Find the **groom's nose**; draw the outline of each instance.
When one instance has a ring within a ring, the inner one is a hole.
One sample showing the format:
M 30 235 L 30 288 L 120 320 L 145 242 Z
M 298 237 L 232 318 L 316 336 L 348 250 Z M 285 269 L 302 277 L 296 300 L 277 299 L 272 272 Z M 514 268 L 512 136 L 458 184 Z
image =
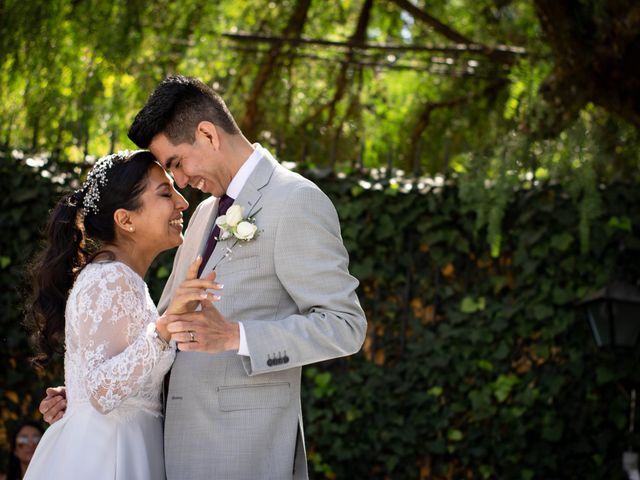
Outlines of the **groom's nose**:
M 175 182 L 178 187 L 182 189 L 186 187 L 188 183 L 188 177 L 176 169 L 176 170 L 171 172 Z

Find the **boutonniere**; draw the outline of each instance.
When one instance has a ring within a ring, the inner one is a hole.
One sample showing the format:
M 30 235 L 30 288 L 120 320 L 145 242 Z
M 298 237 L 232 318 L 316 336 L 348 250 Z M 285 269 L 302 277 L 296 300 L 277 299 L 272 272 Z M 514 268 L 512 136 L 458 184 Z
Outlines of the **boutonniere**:
M 249 241 L 255 238 L 258 232 L 255 222 L 255 217 L 260 210 L 251 216 L 247 217 L 243 217 L 243 207 L 239 205 L 232 205 L 225 214 L 218 217 L 215 222 L 221 232 L 220 239 L 225 240 L 231 237 L 244 241 Z

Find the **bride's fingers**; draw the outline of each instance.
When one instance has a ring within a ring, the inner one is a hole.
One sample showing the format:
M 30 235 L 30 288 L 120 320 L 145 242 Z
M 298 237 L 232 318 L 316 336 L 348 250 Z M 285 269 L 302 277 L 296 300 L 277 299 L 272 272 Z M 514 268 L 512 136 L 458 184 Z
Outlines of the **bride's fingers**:
M 192 288 L 207 289 L 212 289 L 221 290 L 224 286 L 212 280 L 204 279 L 192 279 L 190 280 L 186 280 L 180 285 L 179 289 L 188 289 Z
M 216 290 L 221 290 L 218 288 L 213 289 L 206 285 L 205 287 L 193 288 L 181 288 L 177 290 L 174 296 L 172 303 L 176 301 L 182 302 L 181 298 L 189 297 L 194 296 L 199 297 L 200 300 L 208 298 L 206 295 L 217 294 Z
M 220 300 L 220 296 L 206 292 L 200 291 L 194 291 L 178 295 L 175 297 L 174 302 L 177 304 L 183 305 L 187 304 L 191 302 L 196 302 L 200 301 L 207 300 L 211 302 L 216 302 Z
M 198 270 L 202 261 L 202 257 L 199 255 L 191 264 L 188 270 L 186 277 L 187 280 L 196 279 L 198 276 Z
M 205 279 L 213 282 L 215 279 L 217 275 L 216 271 L 214 270 L 213 270 L 207 274 L 205 278 Z

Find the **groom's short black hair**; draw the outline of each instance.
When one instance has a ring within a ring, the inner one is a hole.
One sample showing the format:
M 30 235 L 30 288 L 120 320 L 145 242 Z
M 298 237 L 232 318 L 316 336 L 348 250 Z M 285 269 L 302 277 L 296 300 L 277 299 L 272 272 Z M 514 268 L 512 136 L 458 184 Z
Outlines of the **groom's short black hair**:
M 163 132 L 174 145 L 182 143 L 193 143 L 195 139 L 195 130 L 200 121 L 208 121 L 221 128 L 229 134 L 238 134 L 240 130 L 222 98 L 210 87 L 193 77 L 175 76 L 169 76 L 159 84 L 150 96 L 145 105 L 136 116 L 129 130 L 128 135 L 131 140 L 141 148 L 148 148 L 154 136 Z

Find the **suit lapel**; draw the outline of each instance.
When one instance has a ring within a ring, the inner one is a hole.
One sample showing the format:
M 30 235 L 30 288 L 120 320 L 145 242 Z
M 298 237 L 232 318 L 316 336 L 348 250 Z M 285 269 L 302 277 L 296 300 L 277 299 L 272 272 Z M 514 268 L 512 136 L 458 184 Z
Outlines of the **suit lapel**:
M 265 153 L 256 166 L 234 202 L 234 205 L 240 205 L 243 210 L 243 218 L 250 217 L 259 211 L 262 194 L 262 190 L 267 186 L 277 165 L 277 161 L 265 150 Z M 219 263 L 228 255 L 238 242 L 236 238 L 229 238 L 227 239 L 218 241 L 205 268 L 206 271 L 214 270 Z M 216 212 L 216 215 L 211 215 L 210 225 L 212 229 L 217 217 L 217 209 L 218 202 L 216 202 L 215 207 L 211 212 Z M 206 243 L 206 237 L 204 241 L 201 245 L 200 251 L 204 250 Z M 210 232 L 210 228 L 205 231 Z

